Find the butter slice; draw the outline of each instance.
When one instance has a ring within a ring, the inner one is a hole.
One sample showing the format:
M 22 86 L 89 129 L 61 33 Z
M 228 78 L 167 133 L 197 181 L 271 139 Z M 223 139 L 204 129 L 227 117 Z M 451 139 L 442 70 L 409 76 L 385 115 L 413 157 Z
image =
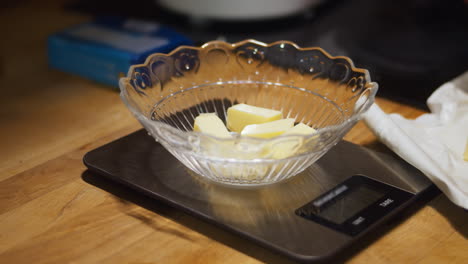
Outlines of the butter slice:
M 270 138 L 278 136 L 284 133 L 288 130 L 293 127 L 295 119 L 289 118 L 287 119 L 282 119 L 266 123 L 260 124 L 254 124 L 245 126 L 241 133 L 242 136 L 246 136 L 260 138 Z
M 265 123 L 281 119 L 282 115 L 281 111 L 274 110 L 260 107 L 253 106 L 245 104 L 237 104 L 228 108 L 227 113 L 227 126 L 231 131 L 239 133 L 248 125 Z
M 294 137 L 292 138 L 286 138 L 281 141 L 274 144 L 271 149 L 271 157 L 276 159 L 280 159 L 288 157 L 293 156 L 302 145 L 304 143 L 301 138 Z M 316 133 L 316 130 L 302 123 L 300 123 L 295 126 L 289 129 L 281 135 L 311 135 Z
M 194 124 L 194 131 L 203 133 L 221 138 L 231 138 L 232 136 L 231 135 L 220 118 L 214 113 L 203 113 L 196 117 Z
M 467 161 L 468 161 L 468 141 L 467 139 L 466 148 L 464 154 L 464 160 Z
M 288 135 L 286 134 L 293 135 L 293 134 L 300 135 L 310 135 L 316 133 L 316 130 L 307 125 L 303 124 L 304 123 L 300 123 L 295 126 L 287 130 L 283 135 Z

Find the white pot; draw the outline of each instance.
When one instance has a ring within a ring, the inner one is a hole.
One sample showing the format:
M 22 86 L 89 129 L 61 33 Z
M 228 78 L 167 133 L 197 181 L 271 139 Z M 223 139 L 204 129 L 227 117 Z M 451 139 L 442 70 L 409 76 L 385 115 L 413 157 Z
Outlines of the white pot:
M 278 18 L 296 14 L 301 12 L 308 8 L 321 2 L 323 0 L 157 0 L 161 5 L 176 12 L 200 19 L 240 20 L 254 20 Z

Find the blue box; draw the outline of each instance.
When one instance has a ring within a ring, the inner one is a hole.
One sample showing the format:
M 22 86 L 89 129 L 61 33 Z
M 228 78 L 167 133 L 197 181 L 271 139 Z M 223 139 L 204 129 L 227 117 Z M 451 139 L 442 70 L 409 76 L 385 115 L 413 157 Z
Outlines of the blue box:
M 153 53 L 166 53 L 181 45 L 193 45 L 192 41 L 166 26 L 152 22 L 118 18 L 101 18 L 89 23 L 77 25 L 52 35 L 48 39 L 48 53 L 49 65 L 54 68 L 119 88 L 118 83 L 120 77 L 126 75 L 130 66 L 134 64 L 143 63 L 148 56 Z

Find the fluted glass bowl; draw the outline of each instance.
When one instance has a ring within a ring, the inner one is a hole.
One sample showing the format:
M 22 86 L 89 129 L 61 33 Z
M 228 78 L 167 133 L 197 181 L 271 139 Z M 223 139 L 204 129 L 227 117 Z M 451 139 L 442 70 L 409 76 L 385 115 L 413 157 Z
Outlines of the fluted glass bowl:
M 292 42 L 282 41 L 266 44 L 251 39 L 234 44 L 218 41 L 209 42 L 200 47 L 181 46 L 168 54 L 154 54 L 148 57 L 144 64 L 131 66 L 127 76 L 120 80 L 121 97 L 127 106 L 149 133 L 183 164 L 201 176 L 220 183 L 248 186 L 270 184 L 290 178 L 307 168 L 334 146 L 362 116 L 374 101 L 377 84 L 371 81 L 367 70 L 356 68 L 348 57 L 333 57 L 320 48 L 300 48 Z M 318 133 L 311 135 L 287 135 L 269 139 L 250 138 L 234 135 L 232 139 L 223 139 L 192 131 L 194 118 L 201 113 L 214 112 L 225 122 L 227 108 L 238 102 L 282 111 L 284 116 L 306 124 L 316 129 Z

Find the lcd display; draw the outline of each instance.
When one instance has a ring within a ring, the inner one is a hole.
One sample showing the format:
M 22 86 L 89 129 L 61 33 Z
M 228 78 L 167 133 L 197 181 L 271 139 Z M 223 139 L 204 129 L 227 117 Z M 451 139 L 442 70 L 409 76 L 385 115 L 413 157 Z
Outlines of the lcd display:
M 321 208 L 316 213 L 316 215 L 333 222 L 337 224 L 340 224 L 363 209 L 367 207 L 375 202 L 379 199 L 383 197 L 386 193 L 385 191 L 366 184 L 362 184 L 357 186 L 350 191 L 340 196 L 337 200 L 326 205 Z

